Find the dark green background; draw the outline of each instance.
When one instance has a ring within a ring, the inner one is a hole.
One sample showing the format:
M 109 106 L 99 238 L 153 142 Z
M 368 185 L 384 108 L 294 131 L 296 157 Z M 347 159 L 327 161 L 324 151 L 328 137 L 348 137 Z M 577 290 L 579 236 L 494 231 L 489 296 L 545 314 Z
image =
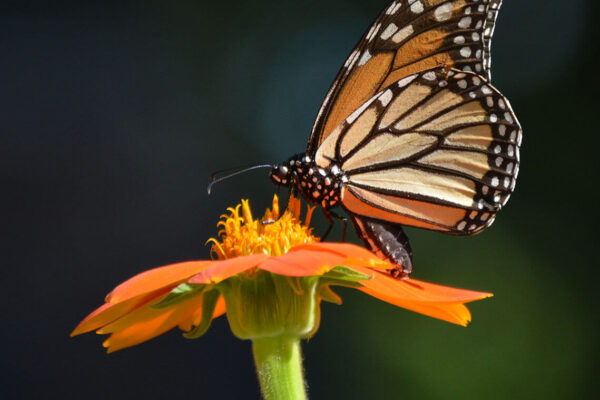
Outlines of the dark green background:
M 303 149 L 319 105 L 341 63 L 387 1 L 331 0 L 293 2 L 260 0 L 239 2 L 121 2 L 114 4 L 4 2 L 0 9 L 0 130 L 3 246 L 1 397 L 82 399 L 255 398 L 259 396 L 249 344 L 233 337 L 222 317 L 201 340 L 188 341 L 175 331 L 137 347 L 106 356 L 100 345 L 101 338 L 91 334 L 69 340 L 68 333 L 116 284 L 149 267 L 209 256 L 204 241 L 214 233 L 219 214 L 242 197 L 250 197 L 255 210 L 263 210 L 275 190 L 262 170 L 221 184 L 209 198 L 205 189 L 210 171 L 257 162 L 277 162 Z M 350 290 L 340 290 L 346 302 L 342 307 L 325 304 L 320 332 L 304 346 L 306 372 L 311 399 L 547 399 L 592 398 L 600 394 L 597 242 L 599 61 L 598 2 L 581 0 L 504 0 L 493 42 L 493 83 L 510 99 L 524 129 L 521 171 L 515 194 L 492 228 L 477 237 L 460 238 L 416 230 L 409 231 L 415 255 L 415 278 L 496 293 L 494 298 L 472 304 L 473 323 L 466 329 L 411 313 Z M 318 233 L 326 226 L 319 216 Z

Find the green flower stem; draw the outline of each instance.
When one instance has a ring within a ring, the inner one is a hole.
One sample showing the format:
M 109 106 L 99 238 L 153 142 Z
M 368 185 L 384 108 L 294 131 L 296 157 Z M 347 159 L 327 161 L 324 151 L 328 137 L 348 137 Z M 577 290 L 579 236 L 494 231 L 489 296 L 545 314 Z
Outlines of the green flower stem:
M 253 352 L 261 388 L 262 393 L 265 400 L 306 400 L 306 395 L 305 386 L 303 376 L 302 361 L 300 343 L 298 338 L 286 336 L 274 336 L 276 337 L 258 338 L 253 340 Z

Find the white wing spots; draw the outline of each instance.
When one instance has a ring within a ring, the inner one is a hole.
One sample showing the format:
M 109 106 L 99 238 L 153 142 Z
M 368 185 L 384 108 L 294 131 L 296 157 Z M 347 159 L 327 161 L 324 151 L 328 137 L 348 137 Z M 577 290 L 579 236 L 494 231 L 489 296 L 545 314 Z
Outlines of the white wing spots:
M 493 93 L 491 89 L 487 86 L 482 86 L 481 90 L 483 94 L 487 94 L 485 95 L 491 94 Z
M 369 51 L 368 48 L 362 55 L 358 63 L 359 66 L 365 65 L 371 58 L 372 56 Z
M 481 13 L 485 11 L 485 5 L 481 4 L 483 5 L 479 5 L 478 8 L 478 12 Z
M 483 199 L 480 199 L 477 203 L 477 208 L 481 210 L 484 208 Z
M 487 195 L 489 191 L 489 187 L 484 185 L 482 188 L 482 193 L 485 195 Z
M 482 65 L 481 63 L 477 63 L 475 66 L 476 71 L 479 72 L 482 70 Z
M 506 105 L 504 100 L 503 99 L 499 99 L 498 102 L 499 107 L 502 109 L 506 109 Z
M 436 76 L 434 72 L 432 71 L 430 71 L 424 74 L 423 73 L 423 78 L 429 81 L 434 81 L 436 78 Z
M 479 20 L 476 25 L 475 27 L 477 30 L 481 29 L 483 21 L 482 23 L 482 20 Z
M 498 168 L 499 167 L 502 165 L 503 159 L 502 157 L 497 157 L 495 160 L 495 164 Z
M 472 72 L 472 68 L 468 65 L 466 65 L 461 69 L 464 71 L 468 72 Z
M 499 181 L 498 177 L 493 177 L 491 181 L 491 186 L 496 187 L 499 185 Z
M 366 37 L 367 41 L 372 41 L 376 34 L 377 34 L 381 27 L 381 25 L 379 22 L 378 24 L 372 27 Z
M 512 131 L 510 135 L 510 141 L 513 142 L 515 141 L 516 135 L 516 131 Z
M 377 97 L 375 96 L 370 99 L 370 100 L 366 102 L 353 112 L 346 120 L 347 123 L 352 124 L 365 109 L 368 108 Z
M 465 58 L 471 57 L 470 56 L 472 52 L 470 47 L 466 46 L 460 49 L 460 55 Z
M 401 42 L 414 33 L 414 29 L 412 25 L 407 25 L 399 31 L 392 37 L 392 41 L 396 43 L 400 43 Z
M 455 44 L 464 44 L 465 42 L 465 37 L 461 35 L 457 36 L 453 40 Z
M 417 74 L 413 74 L 398 81 L 398 87 L 400 87 L 401 88 L 406 86 L 414 80 L 417 76 Z
M 461 89 L 466 89 L 467 85 L 467 81 L 464 79 L 462 79 L 458 81 L 457 84 Z
M 369 42 L 370 41 L 373 35 L 376 25 L 372 25 L 370 29 L 366 36 L 366 38 Z
M 493 150 L 495 154 L 499 154 L 501 151 L 501 147 L 500 145 L 496 145 Z
M 452 7 L 451 3 L 447 2 L 437 7 L 435 11 L 434 12 L 434 16 L 437 21 L 441 22 L 446 21 L 450 19 L 452 15 Z
M 360 51 L 357 49 L 353 51 L 353 52 L 347 60 L 344 66 L 347 68 L 354 64 L 354 63 L 359 56 L 360 55 Z
M 399 0 L 398 2 L 394 2 L 390 5 L 386 11 L 387 16 L 388 15 L 392 15 L 396 13 L 401 6 L 401 2 Z
M 511 157 L 515 156 L 514 155 L 514 147 L 511 145 L 509 145 L 507 149 L 507 154 Z
M 506 126 L 504 125 L 500 125 L 498 129 L 500 136 L 504 137 L 506 133 Z
M 457 225 L 457 229 L 462 231 L 463 230 L 464 230 L 467 224 L 467 222 L 466 221 L 462 221 Z
M 482 53 L 481 49 L 478 49 L 476 52 L 475 56 L 477 59 L 481 59 Z
M 381 39 L 386 40 L 388 40 L 398 29 L 398 28 L 394 23 L 390 23 L 380 35 Z
M 476 98 L 476 93 L 473 91 L 472 90 L 469 94 L 469 97 L 473 98 L 472 99 Z
M 469 16 L 468 16 L 461 18 L 461 19 L 458 24 L 458 27 L 464 29 L 469 28 L 472 22 L 472 18 Z
M 478 86 L 481 84 L 481 79 L 479 77 L 475 76 L 472 79 L 473 85 Z
M 464 11 L 464 14 L 467 15 L 471 14 L 471 7 L 467 7 Z
M 506 172 L 510 174 L 511 173 L 512 173 L 514 167 L 514 163 L 512 162 L 510 162 L 506 167 Z
M 514 120 L 509 112 L 506 112 L 504 115 L 505 119 L 510 123 L 514 123 Z
M 489 121 L 493 123 L 497 122 L 498 118 L 497 115 L 492 113 L 489 118 L 491 120 Z
M 414 13 L 422 13 L 424 10 L 423 3 L 422 5 L 421 1 L 417 1 L 413 3 L 412 3 L 410 7 L 410 10 Z
M 449 83 L 445 80 L 443 80 L 439 82 L 438 85 L 443 88 L 444 86 L 445 88 L 448 84 Z
M 510 184 L 510 179 L 509 177 L 505 177 L 503 181 L 503 186 L 507 188 L 509 188 Z
M 393 94 L 391 90 L 389 89 L 387 89 L 384 93 L 380 95 L 378 99 L 382 106 L 385 107 L 387 106 L 392 99 L 393 98 Z
M 476 42 L 480 40 L 480 36 L 478 32 L 473 32 L 472 35 L 472 39 L 475 43 Z

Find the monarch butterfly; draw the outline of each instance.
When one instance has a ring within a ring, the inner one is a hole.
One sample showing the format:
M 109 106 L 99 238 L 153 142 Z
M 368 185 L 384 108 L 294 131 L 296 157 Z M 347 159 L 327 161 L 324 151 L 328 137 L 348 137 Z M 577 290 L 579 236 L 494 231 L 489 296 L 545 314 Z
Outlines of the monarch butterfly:
M 522 131 L 507 99 L 490 84 L 490 43 L 501 0 L 395 0 L 383 11 L 351 53 L 335 79 L 316 118 L 306 151 L 271 169 L 270 176 L 274 183 L 298 192 L 308 201 L 319 204 L 331 225 L 332 207 L 341 206 L 349 216 L 358 234 L 367 247 L 398 266 L 389 272 L 398 279 L 412 272 L 412 252 L 402 224 L 457 235 L 473 235 L 491 225 L 497 212 L 505 205 L 514 188 L 519 166 L 519 149 Z

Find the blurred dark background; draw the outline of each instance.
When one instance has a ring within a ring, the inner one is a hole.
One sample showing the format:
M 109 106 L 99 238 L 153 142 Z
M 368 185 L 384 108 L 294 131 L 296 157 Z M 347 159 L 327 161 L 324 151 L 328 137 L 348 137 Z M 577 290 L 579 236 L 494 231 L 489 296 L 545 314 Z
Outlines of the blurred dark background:
M 275 189 L 261 171 L 221 184 L 209 198 L 205 188 L 211 171 L 258 162 L 276 162 L 303 150 L 314 118 L 331 81 L 352 47 L 389 0 L 328 0 L 293 2 L 261 0 L 238 2 L 180 2 L 56 3 L 4 2 L 0 9 L 0 130 L 3 245 L 2 351 L 0 397 L 13 399 L 259 398 L 249 343 L 232 337 L 225 318 L 218 319 L 203 338 L 189 342 L 176 330 L 147 343 L 107 356 L 94 333 L 69 340 L 68 333 L 116 284 L 149 267 L 209 257 L 204 241 L 215 233 L 218 216 L 242 197 L 250 197 L 255 210 L 265 209 Z M 598 398 L 600 367 L 598 300 L 599 271 L 597 259 L 598 189 L 599 23 L 600 5 L 594 0 L 504 0 L 493 42 L 493 82 L 510 100 L 524 128 L 521 171 L 516 192 L 491 229 L 473 238 L 458 238 L 413 229 L 409 232 L 415 254 L 416 278 L 495 293 L 495 298 L 471 304 L 474 321 L 465 329 L 399 309 L 351 290 L 341 290 L 344 306 L 324 305 L 320 331 L 303 349 L 311 399 L 351 398 L 404 399 L 541 399 Z M 319 218 L 317 232 L 326 226 Z

